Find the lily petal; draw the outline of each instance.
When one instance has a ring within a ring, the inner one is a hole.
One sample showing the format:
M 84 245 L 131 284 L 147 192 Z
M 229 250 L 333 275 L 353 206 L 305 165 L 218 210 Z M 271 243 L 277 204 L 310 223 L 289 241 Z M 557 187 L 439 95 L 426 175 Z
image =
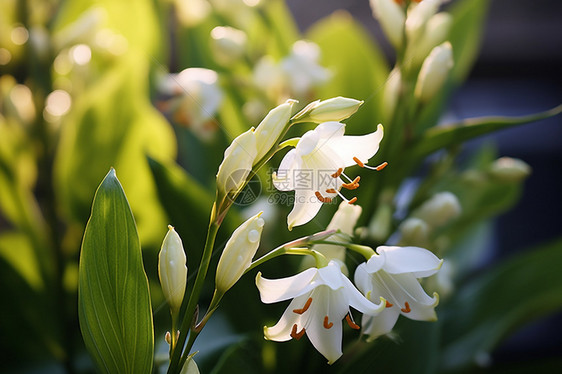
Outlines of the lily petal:
M 336 138 L 332 138 L 329 144 L 330 148 L 334 151 L 345 164 L 345 167 L 356 165 L 356 162 L 353 160 L 354 156 L 364 163 L 367 163 L 369 159 L 377 153 L 379 146 L 384 134 L 383 126 L 379 124 L 376 132 L 360 136 L 344 136 Z
M 348 302 L 350 306 L 359 311 L 365 314 L 374 315 L 381 313 L 385 308 L 385 303 L 381 300 L 379 304 L 375 304 L 367 299 L 351 282 L 348 278 L 344 277 L 345 289 L 348 298 Z
M 286 154 L 282 160 L 280 165 L 276 174 L 273 174 L 273 183 L 276 189 L 283 191 L 290 191 L 295 189 L 295 170 L 301 169 L 301 158 L 297 156 L 296 150 L 294 149 Z
M 268 304 L 286 300 L 300 296 L 310 291 L 318 285 L 314 282 L 312 282 L 313 278 L 317 275 L 318 269 L 314 268 L 310 268 L 293 276 L 274 280 L 267 279 L 262 277 L 259 271 L 256 277 L 256 284 L 260 293 L 261 301 Z
M 402 247 L 380 246 L 375 251 L 385 258 L 383 269 L 390 274 L 396 274 L 411 273 L 417 278 L 427 277 L 436 273 L 441 267 L 443 260 L 441 260 L 430 251 L 419 247 Z
M 311 189 L 297 189 L 295 192 L 295 203 L 287 218 L 288 228 L 290 231 L 294 226 L 298 226 L 307 223 L 314 218 L 320 209 L 323 203 L 317 198 Z
M 292 327 L 295 323 L 299 324 L 302 315 L 293 312 L 293 310 L 302 308 L 309 296 L 309 294 L 305 294 L 293 299 L 281 317 L 277 324 L 271 327 L 264 327 L 264 337 L 268 340 L 277 341 L 281 342 L 290 340 Z
M 370 316 L 366 314 L 363 315 L 362 319 L 363 333 L 369 335 L 366 341 L 370 342 L 379 336 L 386 334 L 391 332 L 400 314 L 397 309 L 386 308 L 379 315 L 375 316 Z

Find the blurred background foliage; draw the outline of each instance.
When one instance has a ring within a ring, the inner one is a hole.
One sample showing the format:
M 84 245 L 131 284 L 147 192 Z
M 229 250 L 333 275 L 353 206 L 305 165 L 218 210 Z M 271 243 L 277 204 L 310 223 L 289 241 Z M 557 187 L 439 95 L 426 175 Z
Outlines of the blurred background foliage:
M 168 223 L 173 224 L 185 243 L 191 280 L 204 242 L 208 217 L 214 197 L 214 178 L 224 150 L 233 138 L 259 122 L 269 109 L 293 97 L 302 104 L 341 95 L 366 101 L 348 122 L 347 131 L 353 134 L 371 133 L 379 122 L 392 123 L 393 115 L 387 112 L 384 90 L 395 57 L 378 34 L 366 0 L 349 2 L 346 11 L 339 10 L 311 23 L 299 2 L 289 1 L 298 23 L 282 0 L 133 0 L 66 1 L 60 0 L 0 0 L 0 282 L 3 292 L 0 313 L 0 360 L 7 371 L 88 372 L 93 370 L 79 333 L 77 313 L 77 277 L 80 246 L 95 190 L 110 167 L 115 167 L 132 209 L 139 232 L 155 317 L 155 341 L 164 347 L 163 335 L 168 325 L 168 312 L 157 281 L 157 253 Z M 455 65 L 446 86 L 416 117 L 416 139 L 423 139 L 394 158 L 385 144 L 377 159 L 391 164 L 383 174 L 361 174 L 362 188 L 357 191 L 363 210 L 356 237 L 375 247 L 400 232 L 400 223 L 437 192 L 450 191 L 458 197 L 463 215 L 432 233 L 429 241 L 443 250 L 439 254 L 456 265 L 448 280 L 454 284 L 438 308 L 439 322 L 432 324 L 400 320 L 394 339 L 382 338 L 370 345 L 347 335 L 348 354 L 329 368 L 309 344 L 264 342 L 261 327 L 274 322 L 284 305 L 262 306 L 251 276 L 244 277 L 224 298 L 223 305 L 198 342 L 201 372 L 341 372 L 385 370 L 392 372 L 466 372 L 477 370 L 499 373 L 509 370 L 550 369 L 562 364 L 560 355 L 548 354 L 562 343 L 545 344 L 547 354 L 530 357 L 515 369 L 513 357 L 494 366 L 494 351 L 501 341 L 529 322 L 561 310 L 562 278 L 556 274 L 562 258 L 562 245 L 559 240 L 508 258 L 483 265 L 497 234 L 491 219 L 515 205 L 522 194 L 523 179 L 510 180 L 494 174 L 494 165 L 503 153 L 492 144 L 481 147 L 468 142 L 468 153 L 458 143 L 517 122 L 503 119 L 494 127 L 488 119 L 482 133 L 442 135 L 434 129 L 447 105 L 461 100 L 452 94 L 466 80 L 477 57 L 489 2 L 485 0 L 457 0 L 447 6 L 455 21 L 447 37 L 453 45 Z M 269 183 L 269 170 L 262 170 L 248 191 L 260 196 L 256 201 L 239 201 L 224 223 L 217 243 L 224 243 L 243 218 L 267 205 L 261 252 L 287 241 L 325 228 L 337 206 L 325 207 L 315 221 L 290 233 L 282 227 L 291 204 L 268 204 L 268 197 L 280 198 Z M 297 269 L 299 260 L 281 258 L 263 268 L 268 277 L 287 276 L 287 269 Z M 207 74 L 191 88 L 182 87 L 186 68 L 210 68 L 218 74 Z M 208 86 L 220 86 L 218 105 L 200 108 Z M 343 2 L 331 1 L 316 6 L 319 14 Z M 552 102 L 532 109 L 538 112 L 559 104 L 559 96 Z M 414 188 L 410 201 L 404 205 L 397 198 Z M 462 126 L 463 115 L 451 116 L 450 109 L 445 117 Z M 560 199 L 555 197 L 551 211 L 559 209 Z M 185 91 L 170 89 L 170 80 Z M 241 34 L 232 33 L 223 27 L 236 28 Z M 278 165 L 279 155 L 270 165 Z

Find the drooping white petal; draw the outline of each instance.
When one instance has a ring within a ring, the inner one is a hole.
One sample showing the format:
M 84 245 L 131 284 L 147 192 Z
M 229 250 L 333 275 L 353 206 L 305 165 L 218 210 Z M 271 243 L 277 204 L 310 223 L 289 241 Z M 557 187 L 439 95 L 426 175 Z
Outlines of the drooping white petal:
M 379 315 L 375 316 L 371 316 L 364 314 L 362 318 L 362 323 L 363 333 L 370 336 L 366 340 L 369 342 L 380 336 L 389 333 L 393 328 L 400 314 L 397 308 L 385 308 Z
M 330 261 L 328 265 L 319 269 L 318 270 L 318 283 L 325 285 L 329 287 L 333 290 L 338 290 L 344 286 L 344 279 L 348 279 L 341 273 L 340 266 L 336 261 Z
M 367 299 L 351 282 L 347 277 L 343 277 L 345 286 L 345 292 L 348 298 L 348 304 L 357 310 L 365 314 L 376 315 L 383 311 L 385 307 L 385 303 L 384 303 L 379 300 L 379 304 L 375 304 Z
M 377 127 L 377 131 L 366 135 L 358 136 L 344 136 L 330 139 L 329 146 L 338 156 L 344 163 L 346 167 L 354 165 L 357 163 L 353 160 L 354 157 L 358 158 L 361 162 L 365 163 L 378 152 L 379 146 L 384 134 L 383 126 L 380 123 Z
M 317 285 L 311 282 L 319 270 L 315 268 L 310 268 L 300 273 L 290 277 L 272 280 L 263 278 L 260 271 L 256 277 L 256 283 L 257 287 L 260 292 L 261 301 L 265 303 L 273 303 L 297 297 L 312 290 Z
M 364 267 L 364 271 L 367 273 L 375 273 L 377 272 L 384 267 L 386 257 L 382 255 L 374 255 L 367 261 L 368 262 L 360 265 L 360 266 Z
M 331 364 L 337 360 L 342 354 L 341 341 L 342 343 L 342 320 L 347 312 L 348 308 L 345 295 L 341 290 L 334 291 L 326 286 L 321 286 L 316 289 L 312 296 L 314 299 L 309 311 L 302 315 L 307 318 L 306 322 L 303 321 L 303 325 L 306 329 L 306 334 L 313 345 L 322 355 L 328 359 L 328 363 Z M 324 327 L 324 320 L 327 315 L 328 323 L 334 324 L 329 328 Z
M 268 340 L 283 342 L 291 339 L 291 331 L 294 324 L 299 324 L 302 315 L 293 312 L 293 310 L 302 308 L 311 294 L 304 294 L 292 300 L 288 307 L 284 312 L 277 324 L 271 327 L 264 327 L 264 337 Z
M 345 128 L 345 124 L 339 122 L 333 121 L 329 121 L 319 124 L 314 130 L 319 136 L 320 140 L 335 139 L 340 138 L 344 136 Z
M 320 209 L 323 203 L 319 201 L 312 189 L 297 189 L 295 192 L 295 203 L 292 210 L 287 217 L 288 229 L 291 230 L 294 226 L 298 226 L 307 223 L 314 218 Z
M 395 274 L 412 273 L 416 278 L 426 277 L 436 273 L 442 265 L 443 260 L 441 260 L 430 251 L 425 248 L 413 247 L 379 246 L 376 251 L 385 258 L 383 269 L 390 274 Z
M 300 157 L 297 157 L 296 149 L 292 149 L 294 150 L 289 151 L 282 160 L 277 172 L 272 178 L 275 188 L 281 191 L 289 191 L 294 190 L 296 185 L 295 176 L 295 171 L 301 169 L 301 164 L 302 162 Z
M 411 310 L 406 312 L 402 311 L 400 313 L 411 319 L 418 320 L 435 320 L 436 316 L 433 308 L 438 304 L 438 298 L 435 294 L 433 298 L 426 294 L 416 277 L 410 273 L 400 274 L 388 274 L 384 270 L 372 275 L 373 283 L 372 295 L 376 295 L 380 294 L 387 299 L 390 303 L 394 304 L 393 308 L 401 309 L 406 307 L 405 303 L 407 302 Z

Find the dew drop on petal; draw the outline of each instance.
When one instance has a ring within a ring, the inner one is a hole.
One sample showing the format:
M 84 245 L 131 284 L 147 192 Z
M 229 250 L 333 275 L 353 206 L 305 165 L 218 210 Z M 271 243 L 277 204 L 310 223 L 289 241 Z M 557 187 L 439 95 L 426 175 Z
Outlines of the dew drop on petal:
M 260 239 L 260 235 L 258 231 L 256 230 L 251 230 L 248 234 L 248 241 L 252 243 L 255 243 Z

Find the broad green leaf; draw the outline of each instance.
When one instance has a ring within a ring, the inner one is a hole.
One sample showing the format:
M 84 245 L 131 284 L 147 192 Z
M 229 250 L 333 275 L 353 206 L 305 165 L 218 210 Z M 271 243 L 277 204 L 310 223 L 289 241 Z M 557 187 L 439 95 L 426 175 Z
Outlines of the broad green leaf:
M 457 123 L 435 127 L 425 131 L 421 137 L 416 142 L 410 153 L 411 159 L 420 159 L 442 148 L 459 144 L 466 141 L 495 131 L 544 119 L 560 114 L 562 111 L 562 104 L 552 109 L 542 112 L 530 115 L 517 117 L 484 117 L 467 119 Z
M 101 372 L 112 373 L 151 373 L 152 367 L 154 344 L 151 305 L 147 278 L 143 268 L 140 244 L 134 219 L 126 197 L 113 169 L 107 175 L 96 192 L 92 208 L 92 212 L 85 231 L 81 252 L 79 270 L 79 302 L 78 306 L 81 331 L 87 348 Z
M 330 70 L 333 75 L 330 81 L 318 90 L 318 98 L 326 99 L 337 96 L 344 96 L 366 101 L 363 105 L 348 121 L 351 125 L 348 131 L 357 134 L 375 131 L 377 124 L 382 121 L 381 105 L 385 82 L 389 73 L 389 68 L 384 56 L 378 49 L 375 43 L 361 25 L 346 12 L 340 11 L 316 23 L 308 32 L 307 37 L 319 45 L 322 51 L 322 64 Z
M 449 10 L 453 17 L 453 20 L 448 39 L 453 46 L 454 66 L 451 73 L 453 81 L 457 84 L 461 83 L 465 80 L 473 65 L 477 57 L 479 51 L 484 25 L 485 19 L 490 0 L 461 0 L 454 3 Z
M 545 246 L 519 254 L 479 276 L 470 278 L 466 284 L 458 289 L 446 307 L 446 313 L 442 313 L 444 334 L 443 341 L 444 353 L 442 357 L 442 368 L 448 370 L 472 364 L 478 354 L 490 352 L 504 338 L 526 323 L 538 318 L 562 309 L 562 279 L 559 275 L 559 265 L 562 261 L 562 240 L 558 240 Z

